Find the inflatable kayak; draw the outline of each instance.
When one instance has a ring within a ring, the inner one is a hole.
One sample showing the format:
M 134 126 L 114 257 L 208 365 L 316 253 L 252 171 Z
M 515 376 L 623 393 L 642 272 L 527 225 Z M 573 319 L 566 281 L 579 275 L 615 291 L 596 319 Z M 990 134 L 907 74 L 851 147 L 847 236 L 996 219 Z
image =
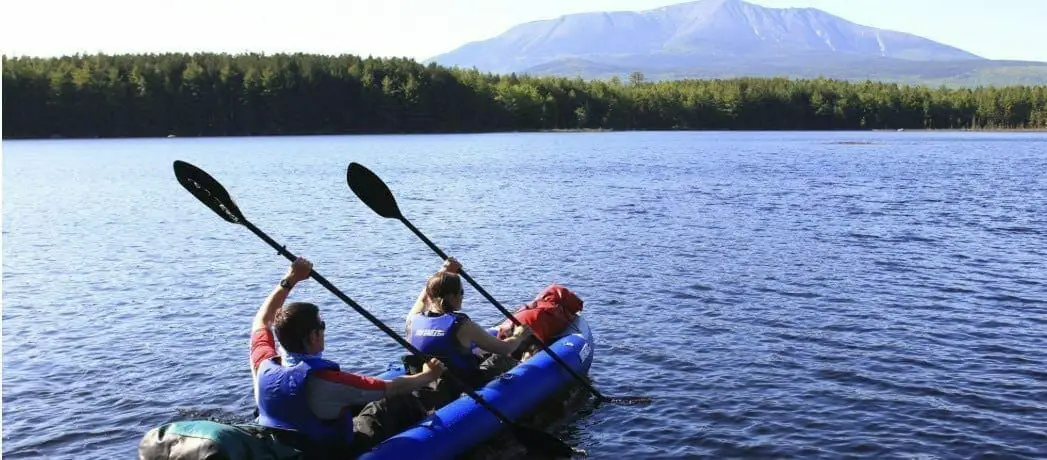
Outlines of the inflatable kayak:
M 496 435 L 502 428 L 502 424 L 494 415 L 464 393 L 456 400 L 444 406 L 414 426 L 385 440 L 359 458 L 376 460 L 382 459 L 425 458 L 433 459 L 454 458 Z M 574 383 L 574 378 L 543 350 L 493 380 L 476 392 L 511 420 L 518 420 L 536 410 L 540 404 Z M 583 316 L 578 315 L 566 330 L 549 348 L 578 373 L 586 376 L 592 363 L 595 346 L 590 328 Z M 381 378 L 389 379 L 404 374 L 401 364 L 382 374 Z
M 439 459 L 462 457 L 476 451 L 481 457 L 486 449 L 493 458 L 504 458 L 512 447 L 500 441 L 508 438 L 502 431 L 502 424 L 497 418 L 469 397 L 464 394 L 413 426 L 385 440 L 358 458 L 365 459 L 391 459 L 414 458 Z M 569 408 L 587 399 L 588 395 L 560 365 L 543 350 L 476 390 L 486 401 L 510 419 L 526 425 L 547 426 L 573 411 Z M 185 420 L 168 423 L 151 429 L 143 437 L 139 445 L 138 459 L 243 458 L 278 460 L 299 458 L 296 450 L 262 434 L 262 427 L 255 424 L 229 424 L 206 420 Z M 549 348 L 580 375 L 587 376 L 594 356 L 595 345 L 590 327 L 582 315 L 578 315 Z M 402 363 L 393 363 L 380 377 L 390 379 L 405 373 Z M 497 328 L 489 328 L 488 332 L 496 336 Z

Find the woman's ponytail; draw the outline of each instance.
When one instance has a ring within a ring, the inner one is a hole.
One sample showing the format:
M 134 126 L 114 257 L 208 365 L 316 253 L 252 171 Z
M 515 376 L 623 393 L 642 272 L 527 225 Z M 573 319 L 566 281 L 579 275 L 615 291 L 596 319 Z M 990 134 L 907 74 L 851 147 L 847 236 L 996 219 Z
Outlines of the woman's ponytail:
M 430 309 L 435 309 L 442 313 L 446 313 L 444 302 L 444 297 L 434 297 L 436 298 L 431 298 Z
M 429 309 L 438 309 L 442 313 L 448 313 L 446 298 L 451 295 L 457 294 L 462 292 L 461 281 L 458 275 L 445 272 L 439 272 L 428 279 L 426 287 L 426 302 Z

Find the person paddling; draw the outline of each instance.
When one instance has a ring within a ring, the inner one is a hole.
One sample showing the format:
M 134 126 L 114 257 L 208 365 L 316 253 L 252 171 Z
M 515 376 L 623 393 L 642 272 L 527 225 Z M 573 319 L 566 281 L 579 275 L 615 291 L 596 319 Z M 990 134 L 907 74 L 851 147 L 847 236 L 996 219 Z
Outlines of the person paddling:
M 412 392 L 437 380 L 446 368 L 434 358 L 427 361 L 419 373 L 386 380 L 343 371 L 338 364 L 322 357 L 326 326 L 315 304 L 304 302 L 284 303 L 289 293 L 297 283 L 309 278 L 312 266 L 308 260 L 299 257 L 292 264 L 285 276 L 266 298 L 253 320 L 250 344 L 250 359 L 255 399 L 258 411 L 257 423 L 268 428 L 277 439 L 307 453 L 306 458 L 341 458 L 359 455 L 386 438 L 425 418 L 426 410 Z M 278 354 L 273 332 L 285 352 L 284 357 Z M 354 418 L 353 408 L 362 408 Z
M 411 344 L 427 355 L 438 357 L 457 375 L 462 377 L 476 389 L 517 364 L 510 356 L 532 333 L 526 326 L 516 328 L 511 336 L 500 339 L 487 332 L 461 311 L 464 293 L 458 272 L 462 266 L 453 258 L 447 258 L 439 272 L 430 277 L 407 316 L 406 337 Z M 439 407 L 457 397 L 461 390 L 445 379 L 441 379 L 436 386 L 438 402 L 434 406 Z M 472 350 L 472 344 L 491 355 L 481 363 Z

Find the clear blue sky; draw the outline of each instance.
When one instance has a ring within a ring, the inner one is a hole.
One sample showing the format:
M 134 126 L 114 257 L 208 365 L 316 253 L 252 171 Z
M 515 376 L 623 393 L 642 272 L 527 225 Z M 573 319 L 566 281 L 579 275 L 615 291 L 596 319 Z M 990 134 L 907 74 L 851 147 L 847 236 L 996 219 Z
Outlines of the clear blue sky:
M 0 51 L 7 55 L 56 55 L 99 51 L 109 53 L 174 51 L 261 52 L 301 51 L 329 54 L 346 53 L 381 56 L 404 56 L 422 59 L 450 50 L 466 42 L 492 37 L 519 23 L 586 11 L 643 10 L 682 2 L 669 0 L 396 0 L 180 0 L 173 2 L 130 0 L 15 0 L 5 3 L 3 26 L 0 30 Z M 913 33 L 990 58 L 1047 61 L 1047 38 L 1042 34 L 1047 26 L 1047 0 L 749 0 L 753 3 L 774 7 L 815 7 L 861 24 Z

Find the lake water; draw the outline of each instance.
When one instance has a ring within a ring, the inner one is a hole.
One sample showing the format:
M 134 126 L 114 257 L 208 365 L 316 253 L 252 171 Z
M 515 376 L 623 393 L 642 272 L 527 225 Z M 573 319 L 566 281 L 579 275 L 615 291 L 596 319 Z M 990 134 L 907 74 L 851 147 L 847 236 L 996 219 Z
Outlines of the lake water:
M 388 182 L 407 217 L 448 253 L 458 257 L 477 281 L 510 308 L 522 304 L 551 282 L 563 283 L 582 296 L 599 345 L 592 373 L 603 394 L 647 394 L 657 399 L 650 407 L 602 405 L 584 413 L 555 433 L 597 458 L 740 457 L 1047 458 L 1047 134 L 915 133 L 704 133 L 587 133 L 3 142 L 3 457 L 129 458 L 146 429 L 187 415 L 246 417 L 252 409 L 247 347 L 250 319 L 289 264 L 247 229 L 223 222 L 176 183 L 170 164 L 178 158 L 198 165 L 222 182 L 251 221 L 290 250 L 312 259 L 316 270 L 395 329 L 439 259 L 402 224 L 374 215 L 344 184 L 347 163 L 360 161 Z M 320 303 L 328 327 L 326 355 L 359 372 L 378 373 L 403 352 L 394 342 L 313 281 L 305 281 L 291 297 Z M 502 318 L 478 293 L 467 288 L 465 311 L 487 325 Z

